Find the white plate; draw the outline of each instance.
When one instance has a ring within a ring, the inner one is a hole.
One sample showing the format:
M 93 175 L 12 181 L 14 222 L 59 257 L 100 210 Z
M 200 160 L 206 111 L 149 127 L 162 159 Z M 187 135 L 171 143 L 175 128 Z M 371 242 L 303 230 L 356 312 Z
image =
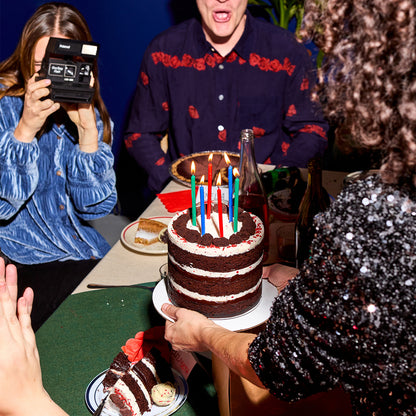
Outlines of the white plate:
M 239 331 L 253 328 L 265 322 L 270 316 L 271 310 L 270 310 L 274 300 L 278 294 L 277 288 L 266 279 L 262 279 L 262 295 L 258 304 L 250 310 L 243 314 L 230 318 L 218 318 L 212 319 L 213 322 L 227 329 L 234 331 Z M 163 313 L 161 309 L 163 303 L 171 303 L 168 297 L 164 280 L 161 280 L 156 286 L 152 295 L 152 299 L 154 306 L 160 315 L 169 320 L 172 321 L 172 319 Z
M 134 242 L 135 237 L 139 220 L 136 220 L 125 227 L 121 233 L 121 240 L 123 244 L 132 250 L 140 253 L 147 254 L 167 254 L 167 244 L 158 241 L 158 242 L 149 245 L 139 244 Z M 162 216 L 158 217 L 149 217 L 148 219 L 159 221 L 164 223 L 168 225 L 172 217 L 167 217 Z
M 188 393 L 188 386 L 186 381 L 180 373 L 174 369 L 172 369 L 175 379 L 175 383 L 176 393 L 174 401 L 169 406 L 161 407 L 153 405 L 150 411 L 143 413 L 146 416 L 166 416 L 170 415 L 180 408 L 185 403 Z M 103 390 L 102 382 L 107 371 L 105 370 L 96 376 L 89 384 L 85 393 L 85 401 L 89 411 L 93 414 L 106 395 Z M 114 412 L 111 416 L 120 416 L 118 412 Z

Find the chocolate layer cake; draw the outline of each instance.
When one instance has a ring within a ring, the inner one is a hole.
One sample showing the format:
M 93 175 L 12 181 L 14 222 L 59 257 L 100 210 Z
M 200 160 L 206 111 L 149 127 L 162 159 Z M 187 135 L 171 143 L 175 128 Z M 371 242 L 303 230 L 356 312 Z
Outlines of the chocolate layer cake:
M 206 220 L 206 233 L 202 236 L 198 225 L 200 221 L 200 213 L 198 209 L 197 227 L 193 226 L 190 210 L 186 210 L 175 215 L 168 227 L 168 276 L 166 280 L 167 290 L 169 298 L 173 304 L 197 311 L 209 317 L 215 318 L 236 316 L 246 312 L 255 306 L 259 302 L 261 295 L 261 285 L 264 229 L 262 221 L 257 217 L 247 212 L 239 211 L 237 232 L 234 233 L 232 224 L 228 219 L 227 209 L 223 207 L 223 219 L 224 233 L 222 238 L 218 235 L 219 225 L 218 209 L 215 205 L 210 220 Z
M 109 392 L 104 405 L 103 414 L 115 411 L 124 416 L 139 416 L 150 410 L 153 404 L 151 393 L 153 387 L 159 383 L 174 382 L 174 378 L 170 367 L 157 349 L 152 348 L 150 352 L 138 362 L 130 362 L 124 352 L 120 352 L 113 361 L 103 381 L 104 390 Z

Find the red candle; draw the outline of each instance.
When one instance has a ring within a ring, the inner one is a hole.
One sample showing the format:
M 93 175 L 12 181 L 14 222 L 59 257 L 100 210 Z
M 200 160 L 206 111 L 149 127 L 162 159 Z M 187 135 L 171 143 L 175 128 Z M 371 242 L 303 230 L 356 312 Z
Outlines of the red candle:
M 217 198 L 218 206 L 219 226 L 220 236 L 222 239 L 223 235 L 223 223 L 222 210 L 221 191 L 220 187 L 221 185 L 221 175 L 218 175 L 217 186 Z
M 208 161 L 208 185 L 207 204 L 207 211 L 206 213 L 207 219 L 210 219 L 211 211 L 212 190 L 212 164 L 213 154 L 212 152 L 209 156 Z

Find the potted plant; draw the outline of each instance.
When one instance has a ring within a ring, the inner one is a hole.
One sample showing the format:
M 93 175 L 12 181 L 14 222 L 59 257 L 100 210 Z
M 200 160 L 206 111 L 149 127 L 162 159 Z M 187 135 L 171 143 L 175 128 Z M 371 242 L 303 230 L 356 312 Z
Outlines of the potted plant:
M 248 0 L 248 5 L 258 7 L 262 9 L 269 15 L 271 20 L 274 24 L 282 27 L 288 29 L 290 21 L 294 18 L 296 19 L 296 27 L 295 32 L 299 31 L 302 22 L 304 11 L 304 0 Z

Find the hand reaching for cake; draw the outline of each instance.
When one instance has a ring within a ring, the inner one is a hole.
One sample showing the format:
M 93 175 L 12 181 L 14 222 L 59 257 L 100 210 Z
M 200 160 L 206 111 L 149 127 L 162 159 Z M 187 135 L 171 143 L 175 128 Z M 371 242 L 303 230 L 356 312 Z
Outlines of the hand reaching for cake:
M 263 272 L 262 276 L 264 279 L 268 279 L 270 283 L 274 285 L 279 291 L 283 289 L 289 282 L 293 278 L 298 274 L 299 270 L 296 268 L 277 263 L 267 266 L 263 267 Z
M 22 297 L 17 301 L 17 271 L 14 265 L 5 266 L 4 261 L 0 256 L 0 415 L 17 416 L 26 415 L 39 416 L 43 415 L 58 416 L 67 414 L 53 402 L 43 387 L 39 357 L 34 333 L 31 326 L 30 316 L 34 294 L 30 288 L 26 289 Z

